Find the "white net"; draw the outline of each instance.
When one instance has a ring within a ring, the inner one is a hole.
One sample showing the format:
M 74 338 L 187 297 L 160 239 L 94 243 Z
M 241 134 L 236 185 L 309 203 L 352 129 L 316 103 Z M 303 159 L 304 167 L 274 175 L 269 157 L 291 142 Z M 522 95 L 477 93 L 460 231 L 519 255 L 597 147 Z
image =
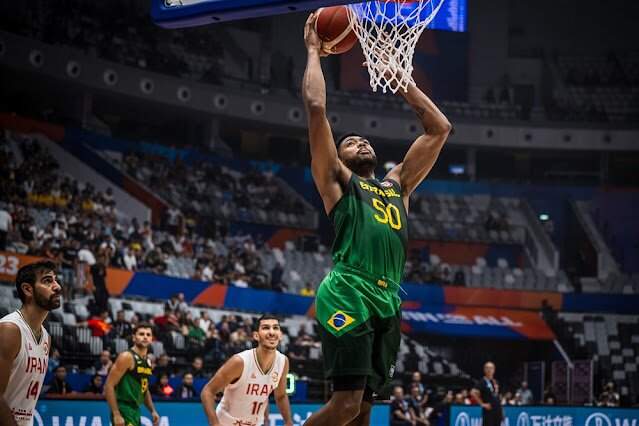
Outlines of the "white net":
M 351 24 L 360 42 L 365 58 L 370 77 L 370 84 L 375 92 L 379 87 L 385 93 L 389 90 L 395 93 L 400 89 L 406 91 L 409 84 L 413 82 L 412 76 L 413 68 L 412 61 L 417 41 L 425 28 L 432 20 L 439 10 L 444 0 L 379 0 L 348 5 Z

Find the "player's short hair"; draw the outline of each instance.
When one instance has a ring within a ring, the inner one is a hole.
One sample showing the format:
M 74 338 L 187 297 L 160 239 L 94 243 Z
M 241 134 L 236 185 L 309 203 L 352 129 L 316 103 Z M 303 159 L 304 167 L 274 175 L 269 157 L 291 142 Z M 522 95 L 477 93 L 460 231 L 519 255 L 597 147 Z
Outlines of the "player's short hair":
M 280 320 L 277 316 L 270 314 L 265 314 L 261 316 L 260 316 L 254 324 L 254 331 L 258 331 L 262 320 L 277 320 L 279 324 Z
M 359 137 L 363 138 L 365 137 L 360 134 L 355 132 L 350 132 L 341 136 L 336 143 L 336 148 L 339 152 L 340 147 L 343 142 L 349 138 L 354 137 Z
M 147 323 L 139 323 L 133 328 L 133 332 L 134 336 L 140 329 L 150 329 L 152 334 L 153 334 L 153 327 L 151 324 Z
M 22 303 L 25 303 L 26 296 L 20 285 L 26 283 L 34 286 L 37 280 L 39 274 L 45 273 L 51 271 L 55 272 L 57 268 L 56 264 L 52 261 L 48 260 L 41 260 L 21 267 L 18 271 L 15 282 L 16 289 L 18 296 Z

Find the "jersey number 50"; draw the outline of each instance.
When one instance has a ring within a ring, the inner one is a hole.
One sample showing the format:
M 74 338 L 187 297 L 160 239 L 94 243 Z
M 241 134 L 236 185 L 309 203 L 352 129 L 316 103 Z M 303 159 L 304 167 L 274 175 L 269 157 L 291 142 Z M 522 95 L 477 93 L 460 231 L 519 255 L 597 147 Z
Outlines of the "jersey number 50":
M 372 198 L 372 206 L 381 214 L 375 214 L 373 215 L 376 221 L 383 224 L 388 224 L 393 229 L 398 230 L 402 228 L 400 212 L 398 208 L 395 205 L 391 204 L 384 205 L 382 201 L 376 198 Z

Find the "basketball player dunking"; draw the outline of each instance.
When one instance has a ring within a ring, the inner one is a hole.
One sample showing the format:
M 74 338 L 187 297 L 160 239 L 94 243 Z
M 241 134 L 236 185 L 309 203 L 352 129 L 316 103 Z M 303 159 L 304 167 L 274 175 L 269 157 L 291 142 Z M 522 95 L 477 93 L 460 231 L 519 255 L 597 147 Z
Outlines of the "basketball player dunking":
M 374 173 L 377 161 L 373 147 L 365 137 L 352 133 L 344 136 L 335 144 L 326 113 L 326 89 L 320 61 L 321 42 L 315 29 L 316 14 L 311 14 L 305 26 L 305 40 L 308 56 L 302 91 L 308 118 L 312 174 L 326 211 L 335 228 L 335 239 L 332 251 L 334 267 L 319 286 L 315 303 L 322 344 L 325 374 L 332 379 L 334 392 L 329 402 L 306 421 L 305 426 L 328 425 L 369 425 L 373 392 L 378 392 L 388 384 L 393 376 L 400 339 L 400 310 L 399 285 L 404 269 L 408 239 L 407 220 L 409 197 L 431 170 L 451 130 L 451 124 L 428 97 L 414 84 L 410 84 L 406 92 L 399 91 L 416 113 L 424 128 L 424 133 L 413 142 L 401 163 L 396 166 L 381 180 L 376 179 Z
M 20 267 L 16 277 L 16 291 L 23 305 L 20 309 L 0 319 L 0 396 L 0 425 L 10 425 L 29 426 L 33 424 L 33 413 L 42 387 L 47 368 L 51 340 L 43 324 L 49 312 L 60 307 L 61 287 L 56 278 L 56 265 L 49 261 L 41 261 Z
M 253 333 L 253 337 L 257 342 L 257 348 L 245 351 L 235 355 L 224 364 L 202 390 L 201 398 L 210 426 L 255 426 L 263 424 L 270 394 L 274 391 L 276 403 L 286 426 L 292 426 L 291 410 L 286 390 L 286 379 L 289 368 L 288 358 L 277 350 L 282 334 L 278 319 L 272 316 L 264 315 L 257 320 L 256 329 Z M 224 395 L 216 409 L 215 404 L 215 395 L 223 389 Z

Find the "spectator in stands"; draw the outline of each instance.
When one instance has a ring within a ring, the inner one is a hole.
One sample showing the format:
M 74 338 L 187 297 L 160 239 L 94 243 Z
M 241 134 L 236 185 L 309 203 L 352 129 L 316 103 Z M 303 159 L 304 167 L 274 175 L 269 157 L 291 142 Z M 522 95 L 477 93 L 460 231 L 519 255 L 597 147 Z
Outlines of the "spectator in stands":
M 517 395 L 521 405 L 532 405 L 534 402 L 534 397 L 532 391 L 528 388 L 528 384 L 526 381 L 522 381 L 521 386 L 517 391 L 516 394 Z
M 123 251 L 122 258 L 123 265 L 127 270 L 132 271 L 136 271 L 138 268 L 137 259 L 135 254 L 135 250 L 132 248 L 134 244 L 132 244 L 126 247 L 125 247 Z
M 74 276 L 74 272 L 77 266 L 79 245 L 79 241 L 71 239 L 67 239 L 61 249 L 61 269 L 63 280 L 63 290 L 65 293 L 65 297 L 68 301 L 71 297 L 71 291 L 73 287 Z
M 167 305 L 163 315 L 158 316 L 154 318 L 154 324 L 159 328 L 161 333 L 168 333 L 172 331 L 178 331 L 180 328 L 180 324 L 177 316 L 171 308 Z
M 189 349 L 193 353 L 200 353 L 205 345 L 206 335 L 205 331 L 200 327 L 200 318 L 196 318 L 189 322 L 186 338 Z
M 163 374 L 167 374 L 171 378 L 175 373 L 174 367 L 172 365 L 171 358 L 165 352 L 158 357 L 157 364 L 154 368 L 154 372 L 158 378 Z
M 395 386 L 393 392 L 391 407 L 391 426 L 414 426 L 414 424 L 408 402 L 404 397 L 403 387 L 399 386 Z
M 67 372 L 65 366 L 58 366 L 54 372 L 54 376 L 49 388 L 48 393 L 54 395 L 66 395 L 74 393 L 74 392 L 69 384 L 66 380 Z
M 283 265 L 279 259 L 271 271 L 271 286 L 272 290 L 281 292 L 285 286 L 282 280 L 284 272 Z
M 109 323 L 109 314 L 108 310 L 103 310 L 98 314 L 93 316 L 87 321 L 87 325 L 92 331 L 92 335 L 98 337 L 104 338 L 108 336 L 111 331 L 111 326 Z
M 454 276 L 453 283 L 453 285 L 458 286 L 465 286 L 466 284 L 466 278 L 464 272 L 460 267 L 456 272 Z
M 162 373 L 157 376 L 159 378 L 154 385 L 151 390 L 152 395 L 157 397 L 164 398 L 170 398 L 174 393 L 174 389 L 170 386 L 169 381 L 169 377 L 167 373 Z
M 94 297 L 96 304 L 100 310 L 108 310 L 108 302 L 109 296 L 106 287 L 106 275 L 108 260 L 108 256 L 104 255 L 100 255 L 97 262 L 90 267 L 94 291 Z
M 428 395 L 423 393 L 420 389 L 419 385 L 412 383 L 410 389 L 410 394 L 408 398 L 408 403 L 410 412 L 415 425 L 429 425 L 425 410 L 428 403 Z
M 413 386 L 417 386 L 419 390 L 419 393 L 423 395 L 425 392 L 425 388 L 422 382 L 422 377 L 420 371 L 416 371 L 412 373 L 411 379 L 411 383 L 409 384 L 409 388 L 412 388 Z
M 124 310 L 119 310 L 116 314 L 116 320 L 112 323 L 114 337 L 122 338 L 123 339 L 128 340 L 132 333 L 132 325 L 127 320 L 126 322 Z
M 198 398 L 198 392 L 194 387 L 193 382 L 194 378 L 192 374 L 187 372 L 182 375 L 182 383 L 173 396 L 177 399 L 187 399 Z
M 472 404 L 470 396 L 470 393 L 468 389 L 463 389 L 461 392 L 461 393 L 463 397 L 463 401 L 464 405 L 470 405 Z
M 109 371 L 113 364 L 111 359 L 111 355 L 109 350 L 103 350 L 100 355 L 100 357 L 95 366 L 96 374 L 104 376 L 108 375 Z
M 447 420 L 448 418 L 450 407 L 454 400 L 454 396 L 451 390 L 446 391 L 446 390 L 442 388 L 438 390 L 437 396 L 439 400 L 435 405 L 431 414 L 430 418 L 432 423 L 441 424 L 448 424 Z
M 517 400 L 516 398 L 511 391 L 506 391 L 503 395 L 501 399 L 501 404 L 502 406 L 513 405 L 520 405 Z
M 198 356 L 196 356 L 192 361 L 190 373 L 191 373 L 193 378 L 207 378 L 207 376 L 203 368 L 203 361 L 202 357 Z
M 212 322 L 209 316 L 208 311 L 204 310 L 200 312 L 199 327 L 206 333 L 208 333 L 211 327 Z
M 185 295 L 181 292 L 174 295 L 167 301 L 167 305 L 169 309 L 173 311 L 177 314 L 188 311 L 188 305 L 185 300 Z
M 450 265 L 443 263 L 445 264 L 441 264 L 440 271 L 440 279 L 442 284 L 447 285 L 451 283 L 452 281 L 452 271 Z
M 11 215 L 9 211 L 4 206 L 0 208 L 0 250 L 6 250 L 7 244 L 7 240 L 9 232 L 11 232 L 13 228 L 13 220 Z
M 300 295 L 305 296 L 314 296 L 315 294 L 315 290 L 310 282 L 306 281 L 305 285 L 300 291 Z
M 102 375 L 98 374 L 94 374 L 92 377 L 90 382 L 84 390 L 84 394 L 102 395 L 103 391 L 103 379 Z
M 614 383 L 610 381 L 605 386 L 603 391 L 600 395 L 597 401 L 597 406 L 614 407 L 618 407 L 620 404 L 620 395 L 616 392 L 614 387 Z
M 555 405 L 556 401 L 556 397 L 554 393 L 551 385 L 548 385 L 545 390 L 544 393 L 544 404 L 547 405 Z

